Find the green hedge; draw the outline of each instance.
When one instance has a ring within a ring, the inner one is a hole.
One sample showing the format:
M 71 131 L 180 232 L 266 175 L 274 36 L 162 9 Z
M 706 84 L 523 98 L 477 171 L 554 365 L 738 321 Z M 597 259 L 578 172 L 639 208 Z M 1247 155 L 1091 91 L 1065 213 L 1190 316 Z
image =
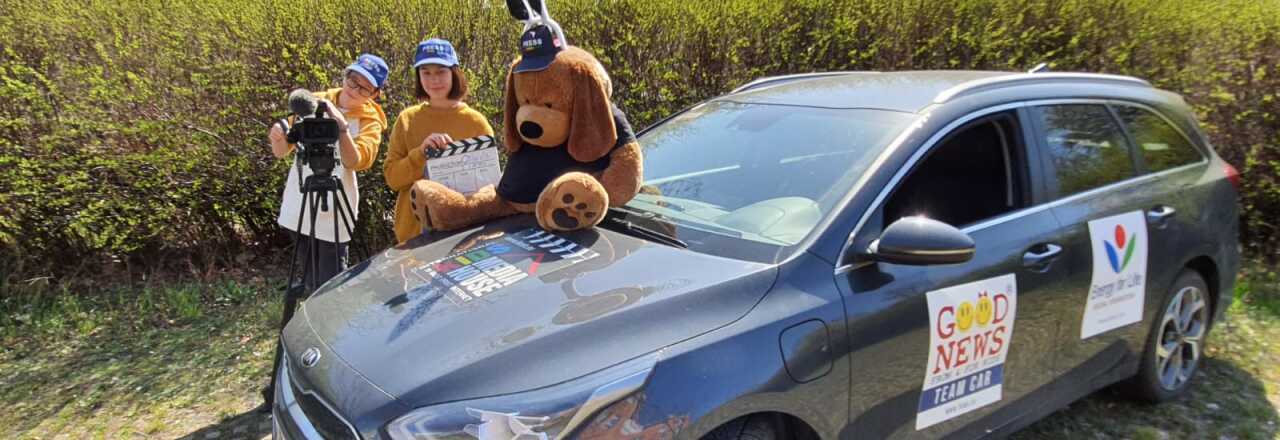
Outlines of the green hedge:
M 391 87 L 382 104 L 391 116 L 413 102 L 410 63 L 415 42 L 433 35 L 453 40 L 471 77 L 473 105 L 499 123 L 500 82 L 513 55 L 519 27 L 499 0 L 362 1 L 130 0 L 126 1 L 0 0 L 0 274 L 0 278 L 63 277 L 110 268 L 183 270 L 243 264 L 243 255 L 275 255 L 288 242 L 274 222 L 286 164 L 271 157 L 264 139 L 268 121 L 284 115 L 283 96 L 290 88 L 335 86 L 340 68 L 362 51 L 381 53 L 392 66 Z M 1246 242 L 1253 251 L 1274 256 L 1280 240 L 1276 218 L 1280 213 L 1280 121 L 1280 1 L 935 0 L 931 1 L 839 0 L 752 1 L 748 0 L 554 0 L 550 6 L 571 40 L 597 54 L 613 74 L 616 99 L 639 127 L 759 76 L 825 70 L 976 69 L 1023 70 L 1045 60 L 1055 69 L 1130 74 L 1187 96 L 1219 151 L 1243 172 Z M 382 182 L 380 162 L 362 176 L 358 255 L 391 245 L 390 214 L 394 199 Z

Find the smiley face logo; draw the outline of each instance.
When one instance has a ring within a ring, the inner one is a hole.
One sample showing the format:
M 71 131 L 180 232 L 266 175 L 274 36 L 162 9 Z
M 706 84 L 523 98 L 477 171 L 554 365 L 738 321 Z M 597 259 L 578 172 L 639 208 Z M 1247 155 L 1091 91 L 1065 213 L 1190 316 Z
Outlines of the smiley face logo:
M 979 326 L 984 326 L 991 322 L 994 310 L 994 305 L 989 293 L 984 292 L 979 295 L 975 313 L 975 319 Z
M 974 308 L 972 304 L 966 301 L 960 304 L 956 313 L 956 326 L 962 331 L 967 331 L 972 326 L 974 318 Z

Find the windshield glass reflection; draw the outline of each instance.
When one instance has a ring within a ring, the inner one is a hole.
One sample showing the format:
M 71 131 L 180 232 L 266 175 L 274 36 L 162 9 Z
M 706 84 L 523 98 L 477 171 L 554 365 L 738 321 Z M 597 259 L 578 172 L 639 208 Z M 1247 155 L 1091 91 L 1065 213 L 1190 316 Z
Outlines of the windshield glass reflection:
M 870 109 L 834 109 L 718 101 L 700 105 L 646 132 L 640 139 L 645 152 L 644 183 L 641 193 L 615 214 L 666 231 L 687 242 L 694 251 L 759 261 L 773 261 L 782 256 L 782 249 L 802 242 L 832 210 L 888 143 L 914 119 L 912 114 Z

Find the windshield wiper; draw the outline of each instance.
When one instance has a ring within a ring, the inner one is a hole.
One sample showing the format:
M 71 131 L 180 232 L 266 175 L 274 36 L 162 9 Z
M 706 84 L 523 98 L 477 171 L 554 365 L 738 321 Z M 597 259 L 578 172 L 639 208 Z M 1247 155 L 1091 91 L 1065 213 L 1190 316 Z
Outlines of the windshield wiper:
M 687 243 L 673 236 L 638 225 L 633 222 L 619 218 L 618 215 L 626 214 L 635 215 L 634 212 L 613 207 L 609 209 L 611 215 L 607 215 L 603 220 L 603 223 L 609 223 L 617 226 L 621 228 L 620 232 L 625 232 L 631 235 L 655 241 L 666 245 L 683 249 L 688 248 Z
M 609 210 L 619 212 L 625 212 L 625 214 L 641 217 L 646 220 L 655 219 L 665 221 L 670 224 L 678 224 L 686 228 L 700 230 L 700 232 L 725 235 L 735 238 L 742 238 L 742 230 L 730 229 L 711 223 L 707 220 L 692 216 L 687 216 L 686 221 L 677 221 L 676 217 L 671 216 L 657 212 L 646 210 L 625 205 L 610 207 Z M 672 208 L 668 206 L 656 205 L 652 202 L 644 202 L 651 205 L 660 206 L 667 208 Z M 632 198 L 632 202 L 640 199 L 638 198 Z

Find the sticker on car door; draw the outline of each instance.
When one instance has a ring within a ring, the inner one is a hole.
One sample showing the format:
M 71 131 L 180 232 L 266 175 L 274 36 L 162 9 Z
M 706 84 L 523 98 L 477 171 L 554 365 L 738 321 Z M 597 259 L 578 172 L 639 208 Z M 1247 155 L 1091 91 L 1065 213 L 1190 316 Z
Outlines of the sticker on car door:
M 1081 325 L 1081 340 L 1142 320 L 1142 315 L 1147 268 L 1148 240 L 1145 218 L 1141 210 L 1091 221 L 1088 225 L 1092 250 L 1092 272 L 1090 285 Z
M 1012 338 L 1016 313 L 1016 277 L 1012 273 L 996 277 L 928 292 L 927 299 L 930 317 L 930 341 L 928 361 L 917 412 L 916 429 L 921 430 L 1001 400 L 1005 361 Z

